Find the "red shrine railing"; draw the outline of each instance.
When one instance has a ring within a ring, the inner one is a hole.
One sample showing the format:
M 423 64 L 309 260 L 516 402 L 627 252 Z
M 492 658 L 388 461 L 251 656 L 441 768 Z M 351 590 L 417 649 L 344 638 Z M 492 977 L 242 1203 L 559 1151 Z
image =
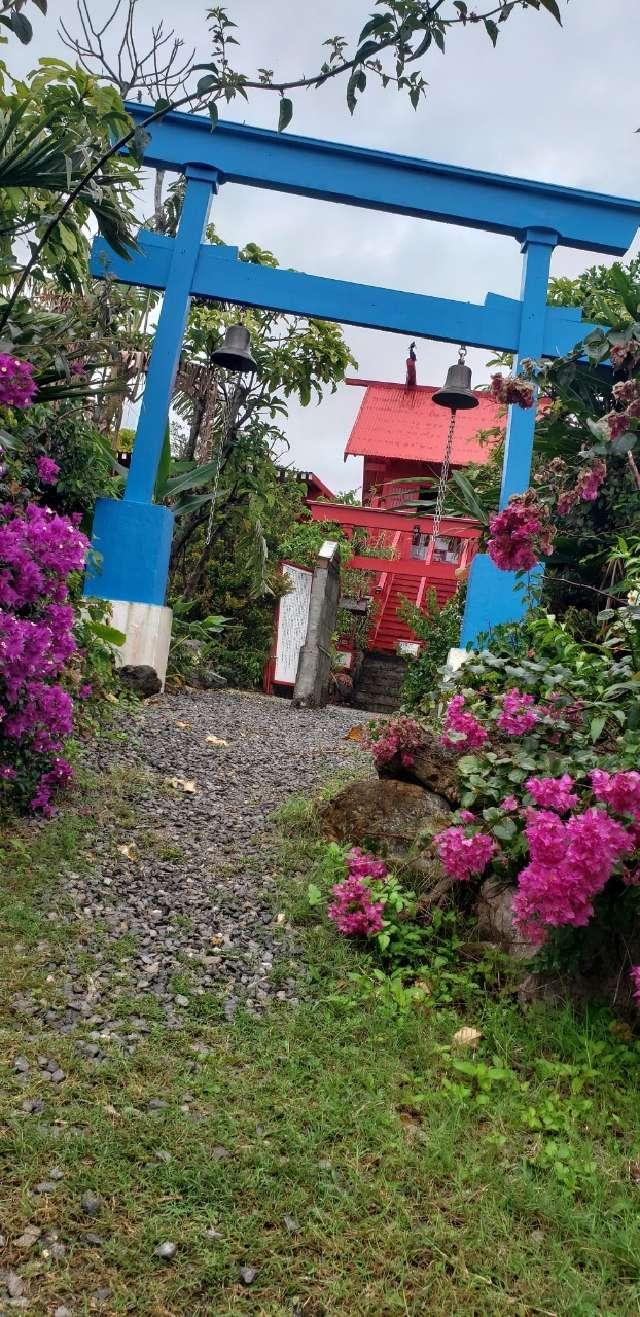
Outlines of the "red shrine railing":
M 373 553 L 358 552 L 346 563 L 346 567 L 368 572 L 372 578 L 371 593 L 376 605 L 369 640 L 369 648 L 394 653 L 401 642 L 410 642 L 415 639 L 409 627 L 397 615 L 404 598 L 421 607 L 430 588 L 434 590 L 441 605 L 455 593 L 478 548 L 482 527 L 468 518 L 442 518 L 436 542 L 432 543 L 433 518 L 429 516 L 413 516 L 371 507 L 357 507 L 309 499 L 308 504 L 312 519 L 332 521 L 341 525 L 347 533 L 363 529 L 371 538 Z M 393 557 L 375 556 L 375 547 L 381 543 L 393 552 Z

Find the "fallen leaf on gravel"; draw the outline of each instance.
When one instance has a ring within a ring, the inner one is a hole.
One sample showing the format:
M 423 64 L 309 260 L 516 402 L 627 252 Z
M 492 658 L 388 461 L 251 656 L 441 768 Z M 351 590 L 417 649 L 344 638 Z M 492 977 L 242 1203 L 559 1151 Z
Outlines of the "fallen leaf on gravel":
M 197 790 L 196 782 L 193 780 L 189 780 L 178 777 L 173 777 L 168 779 L 169 784 L 175 788 L 187 793 L 195 794 Z
M 117 847 L 118 852 L 126 858 L 136 863 L 139 859 L 136 849 L 135 843 L 119 844 Z
M 460 1029 L 453 1035 L 452 1042 L 457 1045 L 475 1047 L 482 1036 L 482 1032 L 470 1026 L 465 1026 Z
M 175 725 L 182 729 L 191 729 L 193 725 L 189 722 L 180 720 L 177 720 Z
M 363 741 L 365 732 L 364 725 L 354 725 L 347 732 L 343 739 L 346 741 Z
M 207 735 L 205 739 L 206 743 L 218 746 L 227 747 L 230 743 L 224 739 L 216 737 L 215 735 Z

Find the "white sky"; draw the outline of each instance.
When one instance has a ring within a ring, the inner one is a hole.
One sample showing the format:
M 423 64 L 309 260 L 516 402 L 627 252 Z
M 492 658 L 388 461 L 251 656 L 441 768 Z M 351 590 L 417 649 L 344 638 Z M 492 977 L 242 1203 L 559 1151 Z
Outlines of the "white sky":
M 425 67 L 430 90 L 416 112 L 390 86 L 386 92 L 372 83 L 352 119 L 344 103 L 344 83 L 297 95 L 290 131 L 631 197 L 640 195 L 640 101 L 637 74 L 640 51 L 640 0 L 560 0 L 564 22 L 562 29 L 545 13 L 515 13 L 504 27 L 496 51 L 478 28 L 454 31 L 445 57 L 434 51 Z M 226 185 L 214 202 L 212 216 L 224 240 L 237 246 L 252 240 L 274 251 L 283 265 L 311 273 L 480 302 L 488 291 L 518 296 L 521 258 L 516 241 L 455 227 Z M 314 71 L 320 63 L 322 40 L 337 33 L 354 39 L 374 5 L 368 0 L 229 0 L 227 9 L 238 25 L 237 67 L 249 74 L 262 65 L 288 77 Z M 292 407 L 287 432 L 296 465 L 314 470 L 335 490 L 357 486 L 361 475 L 361 459 L 341 459 L 362 392 L 344 385 L 320 406 Z M 406 337 L 346 327 L 345 333 L 364 378 L 403 380 Z M 209 55 L 204 0 L 139 0 L 140 28 L 165 16 L 204 63 Z M 73 24 L 74 0 L 50 0 L 46 20 L 33 9 L 34 39 L 29 47 L 4 49 L 11 72 L 25 72 L 40 56 L 66 53 L 54 31 L 61 15 Z M 418 377 L 420 383 L 440 383 L 456 351 L 446 344 L 423 343 L 419 346 Z M 277 97 L 257 92 L 250 103 L 235 101 L 226 117 L 275 128 Z M 554 254 L 552 273 L 574 275 L 600 258 L 561 249 Z M 476 384 L 487 379 L 486 352 L 469 353 Z M 97 12 L 107 12 L 107 0 L 94 0 Z

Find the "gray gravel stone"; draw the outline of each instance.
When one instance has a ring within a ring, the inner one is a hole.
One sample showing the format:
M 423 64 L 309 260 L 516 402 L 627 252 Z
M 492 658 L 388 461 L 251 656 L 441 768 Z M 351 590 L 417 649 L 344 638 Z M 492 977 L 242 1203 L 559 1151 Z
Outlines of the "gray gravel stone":
M 169 1261 L 173 1259 L 177 1252 L 177 1244 L 171 1241 L 165 1241 L 156 1247 L 154 1251 L 155 1256 L 164 1261 Z
M 257 1269 L 249 1266 L 245 1266 L 240 1269 L 239 1274 L 241 1282 L 246 1285 L 251 1285 L 257 1276 Z
M 98 1216 L 102 1212 L 103 1206 L 103 1200 L 91 1190 L 87 1190 L 82 1195 L 80 1202 L 82 1210 L 85 1214 L 94 1217 Z
M 125 736 L 107 754 L 122 770 L 148 773 L 148 782 L 133 779 L 134 823 L 113 821 L 94 844 L 96 859 L 90 872 L 66 874 L 65 891 L 80 929 L 64 964 L 52 964 L 51 972 L 62 979 L 64 1002 L 54 1021 L 61 1033 L 96 1028 L 91 1042 L 79 1041 L 78 1053 L 88 1060 L 101 1056 L 108 1039 L 132 1051 L 150 1026 L 143 1016 L 124 1022 L 117 1007 L 120 996 L 155 997 L 170 1028 L 182 1028 L 183 1009 L 206 993 L 218 1003 L 221 1016 L 231 1022 L 240 1006 L 258 1015 L 274 1001 L 297 1001 L 304 992 L 298 947 L 277 902 L 276 878 L 268 830 L 269 815 L 292 793 L 309 792 L 338 770 L 369 764 L 358 745 L 343 738 L 354 722 L 364 722 L 368 715 L 345 708 L 294 710 L 289 701 L 250 692 L 197 690 L 175 693 L 120 716 Z M 104 746 L 91 742 L 83 751 L 90 767 L 104 765 Z M 55 1085 L 63 1073 L 57 1061 L 43 1056 L 38 1063 Z M 45 1020 L 45 1011 L 24 994 L 15 1008 Z M 89 953 L 93 963 L 91 982 L 83 975 L 80 952 Z M 174 979 L 178 973 L 189 978 L 189 986 L 176 994 Z M 97 925 L 105 931 L 100 939 L 93 931 Z

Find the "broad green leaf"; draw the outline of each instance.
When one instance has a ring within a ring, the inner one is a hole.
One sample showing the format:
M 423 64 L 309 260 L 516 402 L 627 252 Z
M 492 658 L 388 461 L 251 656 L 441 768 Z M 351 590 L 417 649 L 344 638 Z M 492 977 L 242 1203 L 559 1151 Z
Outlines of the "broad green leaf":
M 323 902 L 323 894 L 321 890 L 317 885 L 310 883 L 307 888 L 307 897 L 308 903 L 312 906 L 317 906 Z
M 492 19 L 485 19 L 484 22 L 485 29 L 492 42 L 493 46 L 495 47 L 497 42 L 499 31 L 497 24 Z
M 601 735 L 607 720 L 605 715 L 592 718 L 590 725 L 590 734 L 592 742 L 595 743 Z
M 541 6 L 549 12 L 556 20 L 562 26 L 562 20 L 560 11 L 556 0 L 540 0 Z
M 211 123 L 211 130 L 215 129 L 218 123 L 219 117 L 218 107 L 216 102 L 213 101 L 208 104 L 208 110 Z
M 279 104 L 278 132 L 283 132 L 291 121 L 293 114 L 293 102 L 288 98 L 282 97 Z
M 110 645 L 115 646 L 122 646 L 126 640 L 126 635 L 118 630 L 103 623 L 96 621 L 92 621 L 87 624 L 90 631 L 97 638 Z

